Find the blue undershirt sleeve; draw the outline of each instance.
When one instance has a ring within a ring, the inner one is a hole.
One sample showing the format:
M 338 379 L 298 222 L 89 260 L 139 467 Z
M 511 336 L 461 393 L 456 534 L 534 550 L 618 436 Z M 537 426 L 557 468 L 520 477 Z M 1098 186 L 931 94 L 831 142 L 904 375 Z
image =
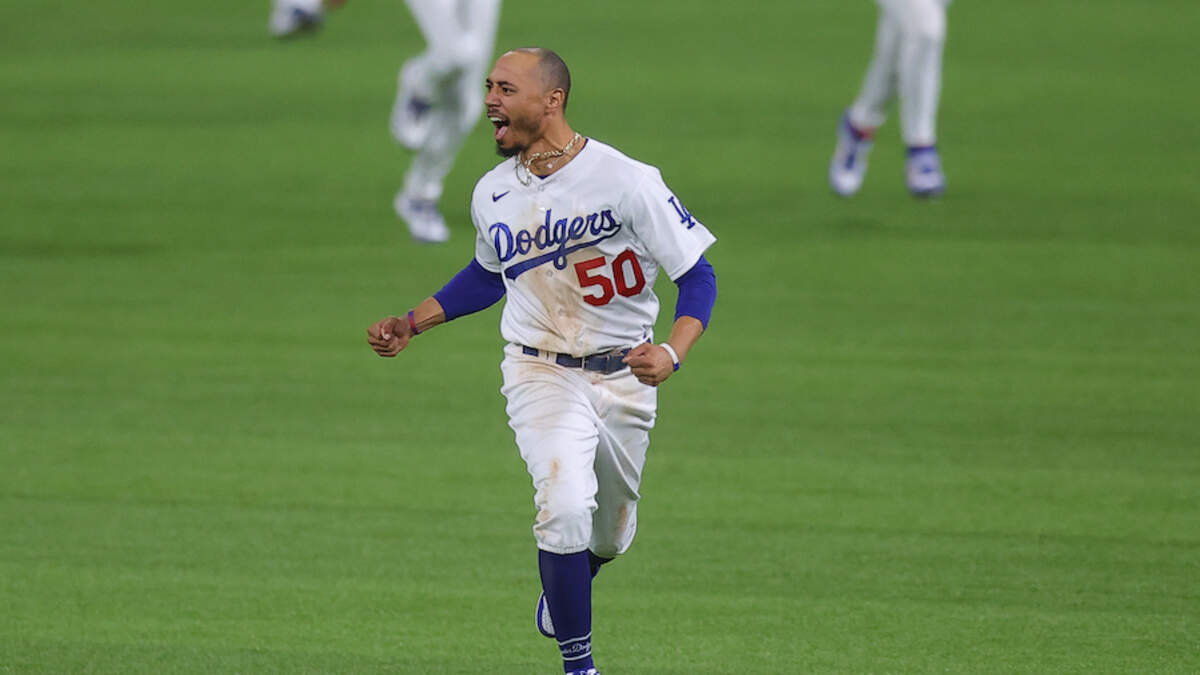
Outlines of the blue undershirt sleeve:
M 675 280 L 678 290 L 675 317 L 676 321 L 682 316 L 690 316 L 700 321 L 706 329 L 717 297 L 717 290 L 715 273 L 710 263 L 702 255 L 694 266 Z
M 473 260 L 457 274 L 440 290 L 433 296 L 443 308 L 446 322 L 459 317 L 486 309 L 501 299 L 505 294 L 505 287 L 501 274 L 490 272 L 483 268 L 477 260 Z

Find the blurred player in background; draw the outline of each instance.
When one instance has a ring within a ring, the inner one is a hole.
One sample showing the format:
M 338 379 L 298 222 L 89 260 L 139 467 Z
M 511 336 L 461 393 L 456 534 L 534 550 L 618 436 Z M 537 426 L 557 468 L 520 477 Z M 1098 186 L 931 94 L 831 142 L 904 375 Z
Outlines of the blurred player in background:
M 268 25 L 269 32 L 276 37 L 289 37 L 320 28 L 326 9 L 338 7 L 344 4 L 346 0 L 274 0 L 273 6 Z
M 566 673 L 595 675 L 591 644 L 592 579 L 602 566 L 629 549 L 636 531 L 639 488 L 657 405 L 657 387 L 674 374 L 706 327 L 716 298 L 715 274 L 703 254 L 716 239 L 668 189 L 658 170 L 573 131 L 565 117 L 571 84 L 567 65 L 551 50 L 528 48 L 504 53 L 488 76 L 486 104 L 498 152 L 507 159 L 479 179 L 470 202 L 476 231 L 472 261 L 445 286 L 402 317 L 387 317 L 368 328 L 368 342 L 380 356 L 394 357 L 416 336 L 442 323 L 481 310 L 506 297 L 500 328 L 507 343 L 501 368 L 509 422 L 533 483 L 536 512 L 533 525 L 542 590 L 535 613 L 537 631 L 557 642 Z M 667 341 L 655 345 L 651 337 L 660 305 L 652 287 L 660 270 L 679 287 L 674 323 Z
M 394 204 L 397 213 L 407 223 L 414 239 L 427 242 L 445 242 L 450 234 L 437 207 L 443 188 L 443 180 L 449 172 L 466 136 L 478 121 L 483 110 L 483 82 L 491 60 L 501 0 L 406 0 L 427 42 L 427 50 L 405 63 L 401 71 L 399 92 L 391 116 L 391 133 L 402 145 L 416 152 Z
M 395 211 L 405 222 L 414 239 L 421 242 L 438 243 L 448 241 L 450 232 L 438 208 L 445 178 L 450 171 L 466 136 L 476 124 L 483 109 L 483 91 L 481 86 L 490 63 L 499 16 L 500 0 L 405 0 L 426 42 L 426 50 L 405 63 L 400 72 L 399 89 L 390 119 L 391 133 L 398 142 L 416 153 L 404 178 L 403 186 L 394 199 Z M 344 0 L 276 0 L 268 27 L 272 34 L 283 38 L 320 26 L 325 8 L 342 5 Z
M 873 56 L 858 97 L 839 121 L 836 148 L 830 164 L 829 177 L 832 190 L 843 196 L 853 195 L 861 188 L 868 165 L 868 157 L 876 131 L 885 121 L 887 104 L 898 93 L 902 140 L 907 144 L 906 182 L 911 194 L 921 197 L 937 196 L 944 192 L 946 183 L 936 145 L 936 120 L 941 84 L 942 56 L 946 33 L 946 8 L 951 0 L 875 0 L 880 8 Z

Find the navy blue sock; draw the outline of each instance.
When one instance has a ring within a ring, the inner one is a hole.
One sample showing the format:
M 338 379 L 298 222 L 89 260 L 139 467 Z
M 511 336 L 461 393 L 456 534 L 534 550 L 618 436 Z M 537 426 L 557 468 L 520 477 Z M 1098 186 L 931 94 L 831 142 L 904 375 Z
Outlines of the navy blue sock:
M 910 158 L 923 154 L 936 151 L 936 145 L 931 145 L 927 146 L 908 146 L 906 154 Z
M 592 578 L 594 578 L 598 572 L 601 566 L 613 560 L 613 558 L 606 558 L 598 556 L 589 550 L 588 552 L 589 564 Z
M 554 630 L 564 662 L 564 671 L 584 670 L 594 667 L 591 651 L 591 574 L 590 552 L 586 551 L 573 554 L 561 555 L 539 550 L 539 570 L 543 589 L 554 625 Z

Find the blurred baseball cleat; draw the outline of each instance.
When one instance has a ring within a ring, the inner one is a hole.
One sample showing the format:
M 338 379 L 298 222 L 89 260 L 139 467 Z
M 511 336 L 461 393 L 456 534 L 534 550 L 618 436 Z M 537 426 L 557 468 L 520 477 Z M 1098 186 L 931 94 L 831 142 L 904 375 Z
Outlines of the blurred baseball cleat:
M 907 152 L 906 169 L 906 181 L 908 189 L 914 196 L 926 198 L 939 196 L 945 192 L 946 182 L 941 166 L 939 155 L 935 146 L 924 147 L 910 147 Z
M 837 144 L 829 166 L 829 179 L 832 190 L 842 196 L 850 196 L 856 193 L 862 186 L 868 166 L 868 158 L 872 145 L 873 131 L 860 130 L 851 125 L 848 114 L 844 114 L 839 122 L 837 133 Z
M 426 89 L 423 77 L 418 74 L 417 66 L 410 63 L 404 66 L 399 77 L 398 92 L 390 117 L 390 129 L 394 138 L 405 147 L 411 150 L 417 150 L 423 145 L 431 130 L 432 118 L 433 96 Z
M 406 224 L 414 240 L 423 243 L 445 243 L 450 237 L 450 232 L 442 216 L 438 210 L 436 201 L 410 198 L 402 191 L 394 198 L 394 208 L 396 213 Z
M 548 638 L 555 638 L 554 628 L 544 593 L 539 596 L 535 618 L 537 630 L 544 636 Z
M 599 671 L 593 667 L 588 669 L 571 671 L 564 675 L 600 675 Z
M 286 38 L 315 30 L 320 27 L 323 17 L 323 10 L 320 2 L 289 0 L 275 0 L 267 29 L 273 37 Z

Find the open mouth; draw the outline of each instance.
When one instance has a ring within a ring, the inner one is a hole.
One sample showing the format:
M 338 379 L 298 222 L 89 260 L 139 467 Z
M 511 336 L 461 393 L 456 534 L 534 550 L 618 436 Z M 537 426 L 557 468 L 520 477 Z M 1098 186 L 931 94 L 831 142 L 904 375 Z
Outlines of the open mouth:
M 489 114 L 488 118 L 495 128 L 494 136 L 495 140 L 500 141 L 504 136 L 507 133 L 510 121 L 496 114 Z

